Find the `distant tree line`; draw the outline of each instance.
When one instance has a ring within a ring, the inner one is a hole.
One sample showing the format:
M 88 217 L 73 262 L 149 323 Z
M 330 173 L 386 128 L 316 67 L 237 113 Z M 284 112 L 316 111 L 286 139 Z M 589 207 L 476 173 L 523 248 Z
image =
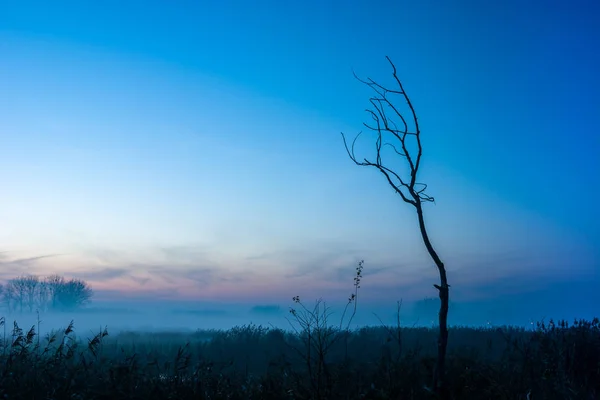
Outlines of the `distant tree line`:
M 93 294 L 91 287 L 85 281 L 78 279 L 67 279 L 58 275 L 52 275 L 44 278 L 36 275 L 25 275 L 8 280 L 4 285 L 0 285 L 0 303 L 10 312 L 59 311 L 68 311 L 78 309 L 89 302 Z

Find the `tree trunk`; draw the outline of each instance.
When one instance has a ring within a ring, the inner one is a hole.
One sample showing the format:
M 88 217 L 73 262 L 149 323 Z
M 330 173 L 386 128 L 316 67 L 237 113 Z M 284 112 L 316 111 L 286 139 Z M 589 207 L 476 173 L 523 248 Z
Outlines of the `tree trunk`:
M 448 338 L 447 320 L 449 304 L 449 288 L 445 266 L 434 249 L 429 239 L 425 225 L 421 201 L 417 201 L 416 207 L 421 235 L 428 252 L 438 268 L 440 279 L 440 285 L 433 285 L 438 289 L 440 301 L 439 320 L 439 330 L 438 343 L 437 362 L 433 379 L 433 387 L 438 393 L 442 399 L 448 398 L 448 393 L 445 378 L 445 362 Z

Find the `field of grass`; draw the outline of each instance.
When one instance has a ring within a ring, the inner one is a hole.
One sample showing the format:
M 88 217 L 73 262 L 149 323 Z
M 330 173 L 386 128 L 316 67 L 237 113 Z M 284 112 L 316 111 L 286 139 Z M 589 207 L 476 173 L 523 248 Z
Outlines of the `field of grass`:
M 249 325 L 226 330 L 199 331 L 192 333 L 166 332 L 122 332 L 113 337 L 104 329 L 90 339 L 77 337 L 74 325 L 42 337 L 38 336 L 39 325 L 25 330 L 2 320 L 0 355 L 0 399 L 314 399 L 431 399 L 436 397 L 429 390 L 435 359 L 436 331 L 428 328 L 368 327 L 351 331 L 319 323 L 299 326 L 296 331 Z M 539 323 L 534 331 L 508 327 L 484 329 L 453 327 L 450 331 L 447 373 L 454 399 L 596 399 L 600 397 L 600 321 L 587 321 Z

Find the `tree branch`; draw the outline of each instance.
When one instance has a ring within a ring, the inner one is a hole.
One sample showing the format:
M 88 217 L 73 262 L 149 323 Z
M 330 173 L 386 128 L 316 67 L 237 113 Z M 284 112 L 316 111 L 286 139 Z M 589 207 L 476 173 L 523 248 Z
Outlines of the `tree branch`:
M 370 161 L 366 158 L 359 162 L 355 152 L 355 144 L 362 132 L 355 136 L 350 149 L 343 131 L 342 136 L 347 153 L 351 160 L 357 165 L 375 167 L 385 176 L 389 184 L 402 198 L 406 202 L 414 206 L 423 202 L 435 202 L 434 198 L 425 193 L 427 185 L 416 183 L 417 176 L 421 161 L 422 151 L 420 136 L 420 128 L 414 107 L 401 82 L 397 75 L 397 70 L 390 58 L 385 56 L 392 68 L 394 80 L 398 88 L 391 89 L 380 84 L 370 78 L 362 79 L 353 71 L 354 77 L 360 82 L 370 87 L 377 95 L 368 99 L 373 108 L 365 110 L 375 124 L 362 123 L 366 128 L 375 133 L 376 137 L 375 144 L 375 162 Z M 397 173 L 383 164 L 382 149 L 385 145 L 391 147 L 396 155 L 406 159 L 409 169 L 409 176 L 404 179 Z M 407 105 L 411 115 L 410 119 L 414 127 L 409 129 L 408 120 L 390 98 L 390 94 L 402 96 Z M 409 148 L 408 139 L 414 140 L 416 145 L 416 151 L 411 152 Z M 386 109 L 391 110 L 392 115 L 400 120 L 400 126 L 387 114 Z M 398 142 L 394 144 L 383 137 L 391 135 L 393 141 Z

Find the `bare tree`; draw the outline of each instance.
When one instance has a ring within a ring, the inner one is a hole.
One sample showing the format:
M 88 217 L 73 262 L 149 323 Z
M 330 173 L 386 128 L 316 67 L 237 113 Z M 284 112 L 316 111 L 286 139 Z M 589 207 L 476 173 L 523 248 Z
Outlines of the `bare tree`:
M 77 279 L 70 279 L 55 287 L 53 294 L 54 303 L 57 308 L 61 310 L 71 310 L 79 308 L 88 303 L 91 298 L 93 293 L 91 288 L 85 281 Z
M 40 279 L 38 283 L 37 297 L 37 301 L 36 308 L 40 311 L 47 311 L 50 306 L 51 300 L 51 294 L 48 283 L 44 280 Z
M 24 289 L 23 293 L 24 297 L 25 306 L 29 312 L 33 312 L 37 304 L 38 294 L 39 277 L 34 275 L 28 275 L 16 279 L 21 282 Z
M 6 310 L 10 312 L 14 310 L 15 306 L 15 289 L 13 285 L 12 285 L 9 280 L 4 286 L 2 291 L 2 295 L 1 299 L 2 303 L 6 309 Z
M 47 293 L 45 294 L 49 297 L 49 302 L 48 307 L 51 309 L 57 309 L 58 307 L 57 297 L 55 296 L 60 286 L 64 285 L 65 281 L 63 277 L 59 275 L 55 274 L 46 277 L 45 281 Z
M 65 280 L 64 278 L 58 275 L 52 275 L 44 279 L 34 275 L 29 275 L 10 279 L 3 287 L 0 293 L 2 302 L 9 312 L 20 312 L 27 311 L 32 312 L 36 309 L 40 311 L 53 310 L 74 310 L 88 303 L 92 296 L 93 292 L 89 285 L 84 281 L 76 279 Z
M 23 312 L 25 306 L 26 296 L 26 292 L 27 284 L 23 279 L 19 278 L 15 278 L 10 280 L 6 283 L 5 288 L 3 295 L 3 299 L 6 306 L 9 311 L 16 311 Z
M 417 182 L 417 176 L 421 163 L 422 149 L 419 124 L 414 107 L 401 82 L 397 75 L 397 69 L 388 56 L 385 57 L 392 67 L 396 88 L 390 89 L 381 85 L 370 78 L 363 80 L 354 75 L 356 79 L 368 86 L 376 93 L 369 101 L 374 108 L 366 110 L 373 120 L 372 124 L 362 123 L 366 128 L 375 134 L 375 156 L 374 161 L 364 158 L 360 161 L 355 154 L 355 144 L 362 131 L 357 135 L 349 148 L 344 133 L 342 136 L 347 153 L 353 162 L 360 166 L 374 167 L 384 176 L 391 187 L 401 196 L 402 200 L 415 208 L 417 214 L 419 227 L 422 239 L 428 252 L 438 269 L 440 284 L 433 285 L 438 291 L 440 300 L 437 362 L 433 378 L 433 388 L 440 393 L 442 398 L 446 397 L 445 372 L 445 363 L 448 335 L 447 321 L 449 301 L 449 288 L 445 266 L 432 245 L 426 227 L 423 212 L 423 203 L 434 202 L 434 198 L 424 193 L 428 185 Z M 403 173 L 394 168 L 388 160 L 385 164 L 383 160 L 384 150 L 387 155 L 403 160 L 409 171 Z M 405 117 L 399 106 L 392 101 L 397 96 L 407 104 L 410 117 Z

